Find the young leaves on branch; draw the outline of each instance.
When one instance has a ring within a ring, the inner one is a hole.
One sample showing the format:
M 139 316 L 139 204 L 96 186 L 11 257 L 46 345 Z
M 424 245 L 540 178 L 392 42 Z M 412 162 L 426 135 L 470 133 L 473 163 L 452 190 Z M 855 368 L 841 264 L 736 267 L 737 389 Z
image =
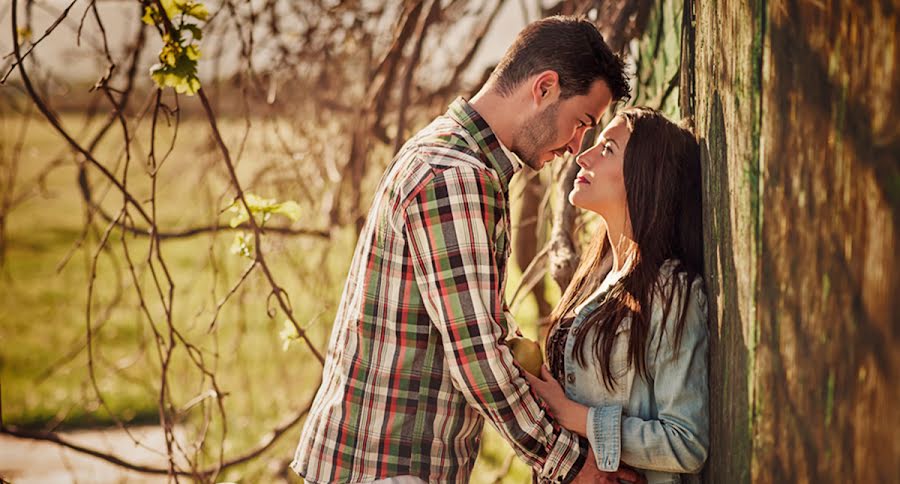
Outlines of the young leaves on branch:
M 17 31 L 17 42 L 21 45 L 31 40 L 32 36 L 32 30 L 26 26 L 18 27 Z
M 200 89 L 200 83 L 197 73 L 197 61 L 200 56 L 199 43 L 202 38 L 202 30 L 196 21 L 205 21 L 210 14 L 202 2 L 190 0 L 162 0 L 146 2 L 142 19 L 145 24 L 156 26 L 161 34 L 163 45 L 158 57 L 160 62 L 150 67 L 151 77 L 160 88 L 173 87 L 177 93 L 193 95 Z M 159 4 L 163 6 L 163 13 L 158 9 Z
M 263 198 L 251 193 L 244 193 L 244 197 L 250 210 L 249 214 L 240 199 L 234 199 L 226 209 L 233 214 L 229 222 L 230 226 L 234 228 L 248 221 L 251 213 L 257 225 L 262 228 L 273 215 L 282 215 L 287 217 L 292 221 L 298 221 L 301 215 L 300 206 L 294 201 L 278 202 L 274 199 Z M 231 247 L 231 252 L 252 259 L 254 255 L 253 236 L 244 232 L 238 232 Z
M 279 337 L 282 343 L 282 350 L 287 351 L 293 341 L 300 339 L 300 336 L 296 328 L 289 319 L 285 319 L 283 329 L 279 332 Z

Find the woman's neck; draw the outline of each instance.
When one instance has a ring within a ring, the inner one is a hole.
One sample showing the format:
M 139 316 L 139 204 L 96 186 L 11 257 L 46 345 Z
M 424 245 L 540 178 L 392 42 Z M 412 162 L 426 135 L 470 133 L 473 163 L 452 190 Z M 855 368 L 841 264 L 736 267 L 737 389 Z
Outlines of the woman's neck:
M 607 235 L 610 246 L 612 257 L 612 265 L 611 272 L 621 274 L 630 270 L 631 263 L 634 255 L 637 249 L 637 243 L 633 240 L 633 236 L 630 225 L 627 221 L 619 221 L 607 220 Z

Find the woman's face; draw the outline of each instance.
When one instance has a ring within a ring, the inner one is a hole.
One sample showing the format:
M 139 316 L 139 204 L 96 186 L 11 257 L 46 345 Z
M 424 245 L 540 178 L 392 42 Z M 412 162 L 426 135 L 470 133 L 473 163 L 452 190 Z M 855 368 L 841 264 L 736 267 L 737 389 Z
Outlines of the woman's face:
M 569 196 L 569 202 L 577 207 L 595 212 L 607 219 L 607 221 L 618 220 L 625 222 L 624 218 L 627 211 L 627 203 L 623 169 L 624 151 L 631 135 L 624 118 L 618 116 L 613 119 L 600 135 L 595 145 L 580 155 L 575 161 L 581 167 Z

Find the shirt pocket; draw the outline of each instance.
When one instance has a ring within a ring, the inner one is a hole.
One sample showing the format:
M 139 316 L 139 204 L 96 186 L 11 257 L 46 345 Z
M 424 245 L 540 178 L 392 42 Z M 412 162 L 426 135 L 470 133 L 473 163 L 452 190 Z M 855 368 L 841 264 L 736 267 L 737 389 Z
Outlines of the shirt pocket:
M 625 407 L 629 401 L 632 387 L 635 370 L 628 360 L 628 351 L 631 335 L 631 317 L 626 317 L 621 322 L 615 333 L 614 340 L 610 357 L 610 369 L 613 377 L 614 387 L 611 396 L 611 401 Z
M 615 333 L 614 340 L 610 357 L 610 367 L 612 375 L 617 378 L 626 375 L 629 369 L 628 350 L 631 334 L 631 317 L 626 317 L 621 322 Z

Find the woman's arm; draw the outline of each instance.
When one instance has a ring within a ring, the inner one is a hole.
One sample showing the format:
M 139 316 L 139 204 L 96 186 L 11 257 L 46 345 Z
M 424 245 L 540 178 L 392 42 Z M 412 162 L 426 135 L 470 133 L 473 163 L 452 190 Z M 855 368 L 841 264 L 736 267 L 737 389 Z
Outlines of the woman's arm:
M 545 404 L 550 407 L 549 411 L 562 427 L 584 437 L 588 434 L 586 424 L 589 412 L 591 408 L 569 399 L 560 385 L 546 366 L 541 366 L 542 378 L 524 372 L 533 389 Z M 593 483 L 617 483 L 646 484 L 647 480 L 644 475 L 627 465 L 618 466 L 614 469 L 604 469 L 598 465 L 597 470 L 598 474 L 594 478 Z M 592 466 L 589 462 L 586 466 Z
M 700 471 L 707 457 L 709 444 L 708 339 L 706 301 L 699 278 L 691 287 L 680 346 L 675 347 L 675 316 L 671 316 L 663 333 L 654 338 L 660 348 L 651 367 L 654 396 L 657 409 L 657 419 L 650 420 L 624 415 L 620 406 L 597 407 L 590 409 L 586 424 L 592 426 L 587 435 L 595 450 L 603 449 L 596 457 L 600 468 L 616 468 L 620 460 L 636 468 L 679 473 L 695 473 Z M 655 345 L 649 345 L 653 352 L 657 349 Z

